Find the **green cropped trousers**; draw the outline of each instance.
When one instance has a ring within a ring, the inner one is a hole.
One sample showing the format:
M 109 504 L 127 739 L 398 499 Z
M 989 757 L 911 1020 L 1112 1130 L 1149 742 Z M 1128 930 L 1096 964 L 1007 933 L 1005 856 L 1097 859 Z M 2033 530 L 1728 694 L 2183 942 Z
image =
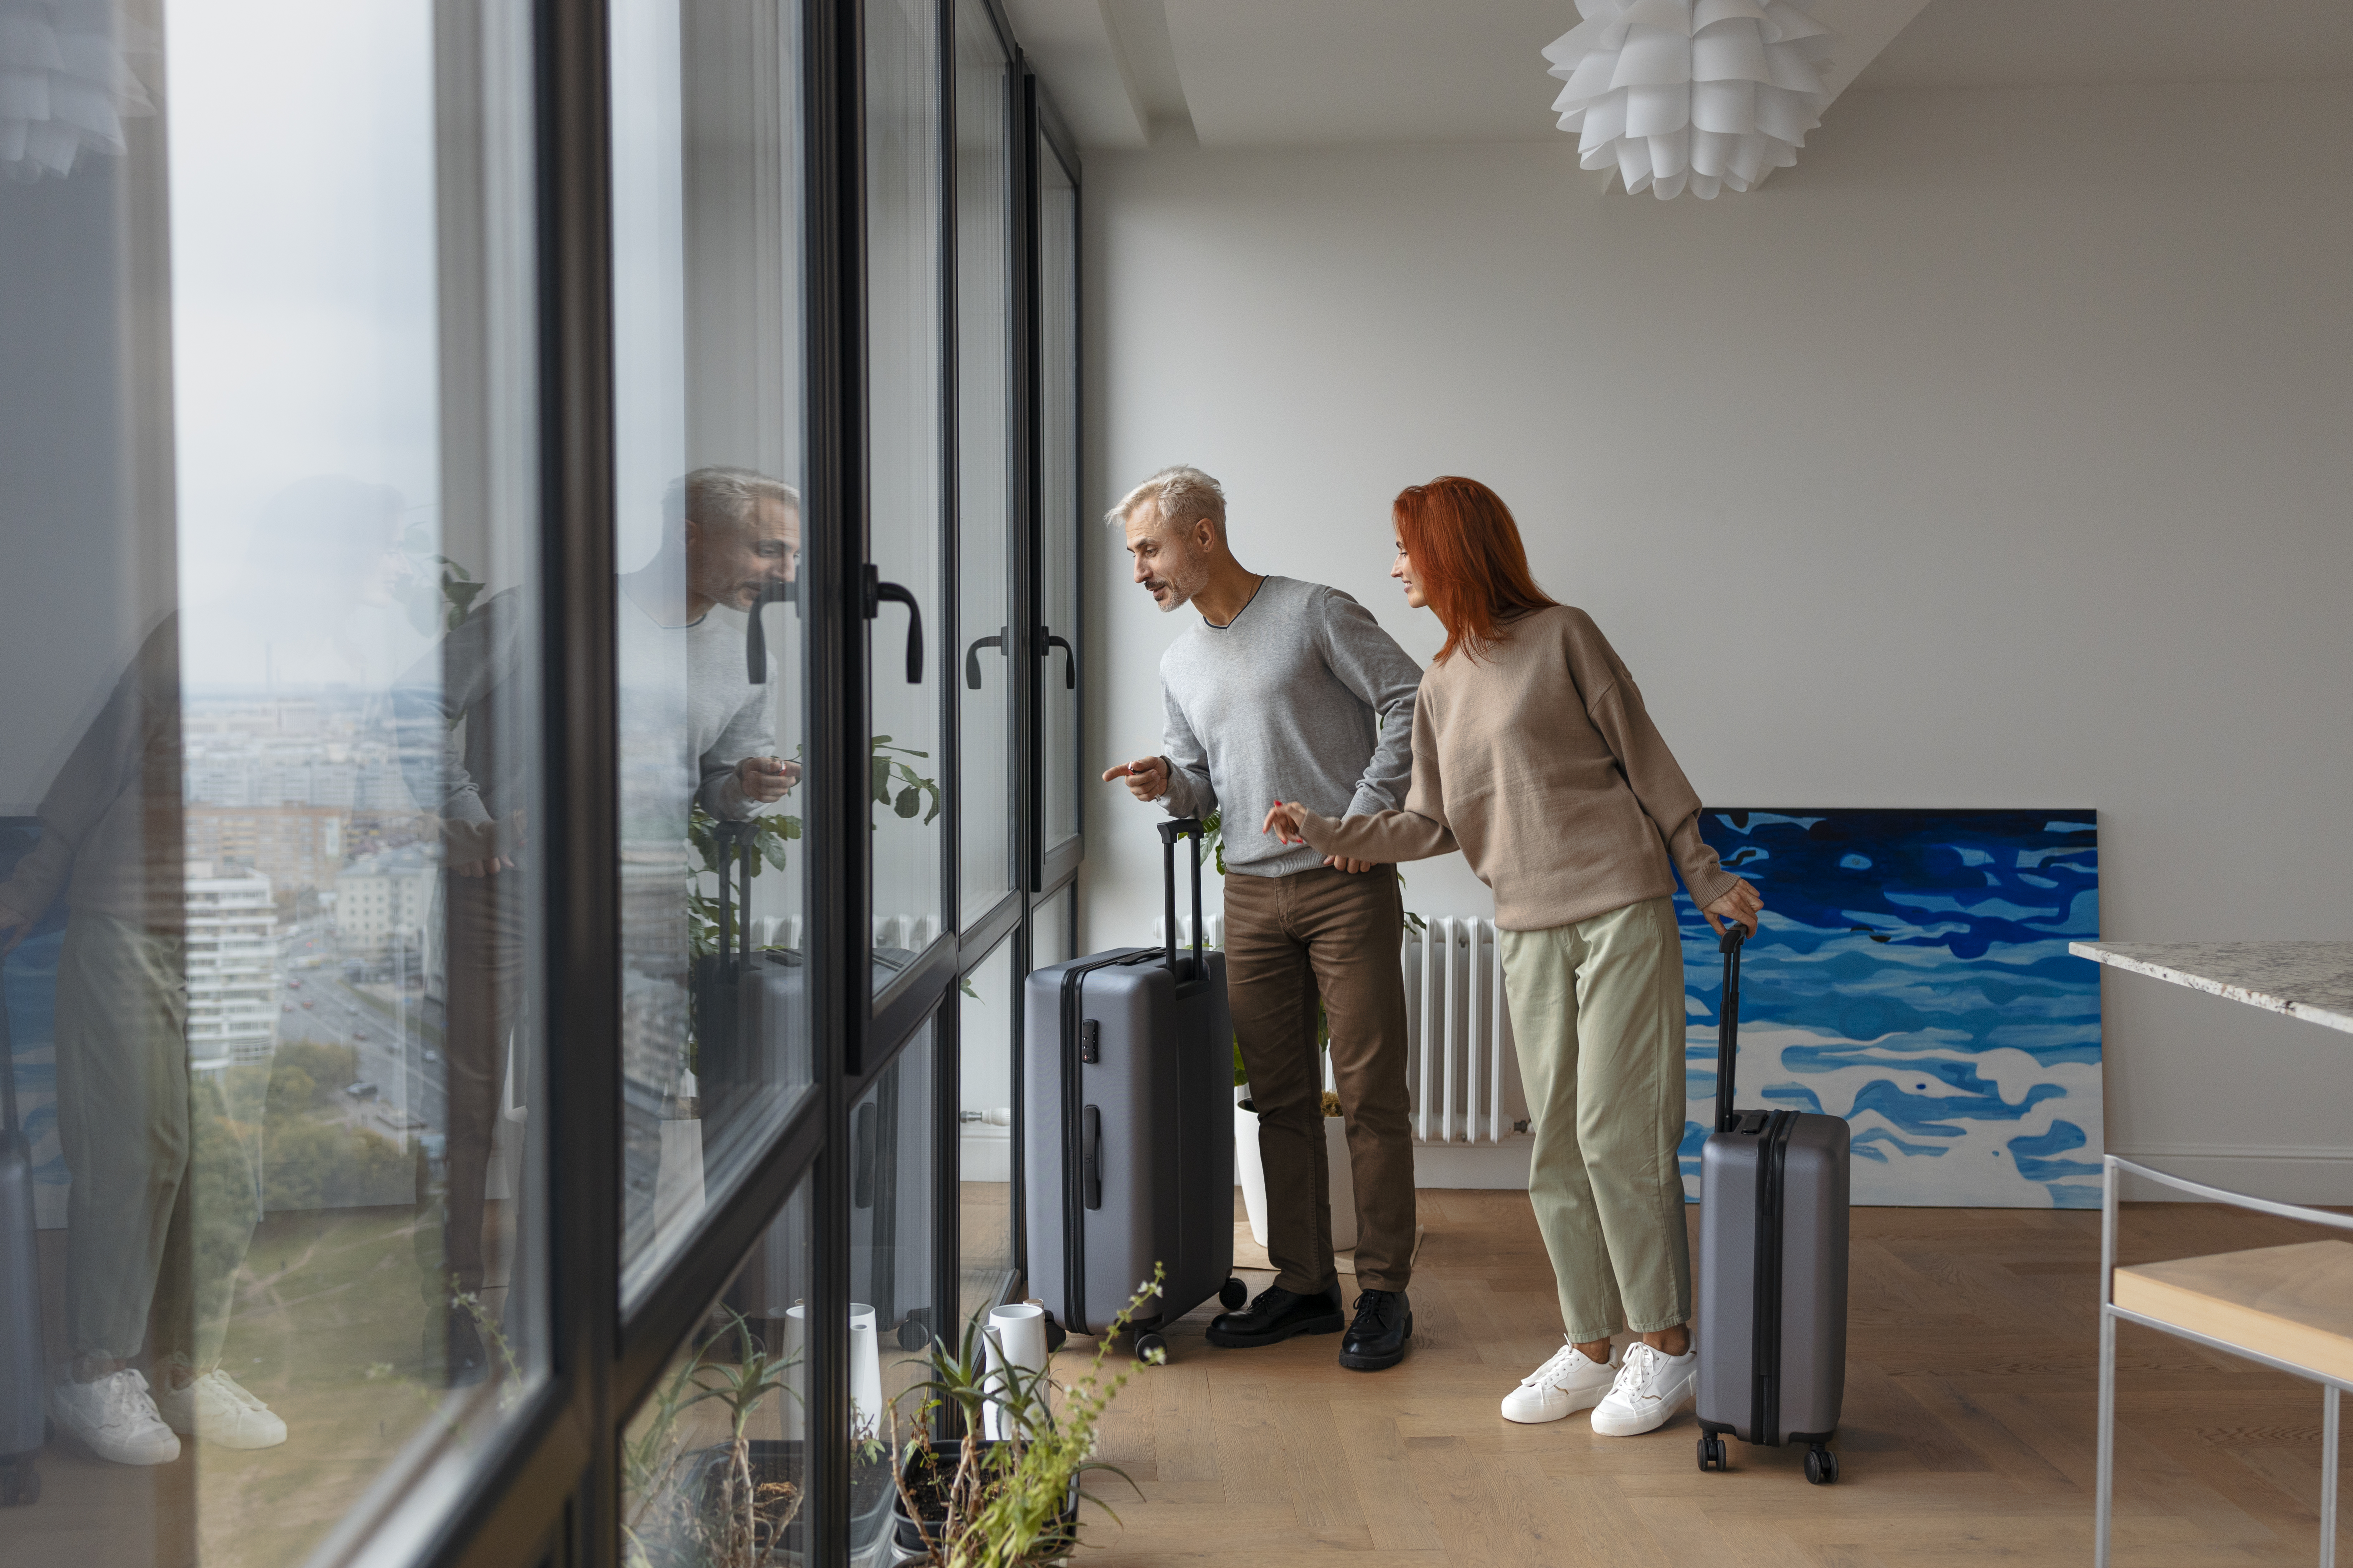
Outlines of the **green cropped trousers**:
M 1679 931 L 1671 900 L 1662 896 L 1558 928 L 1498 931 L 1516 1052 L 1535 1127 L 1529 1195 L 1556 1276 L 1569 1341 L 1590 1344 L 1629 1328 L 1640 1333 L 1662 1331 L 1688 1321 L 1691 1305 L 1689 1252 L 1678 1151 L 1684 1123 L 1684 994 Z

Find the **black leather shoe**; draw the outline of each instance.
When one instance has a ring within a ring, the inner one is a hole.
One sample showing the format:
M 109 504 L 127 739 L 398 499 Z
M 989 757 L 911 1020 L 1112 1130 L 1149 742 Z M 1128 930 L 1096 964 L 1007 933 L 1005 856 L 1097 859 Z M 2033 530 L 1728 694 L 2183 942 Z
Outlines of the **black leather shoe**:
M 1345 1325 L 1336 1286 L 1316 1294 L 1300 1294 L 1271 1285 L 1243 1310 L 1219 1314 L 1205 1334 L 1209 1343 L 1226 1348 L 1245 1348 L 1270 1345 L 1301 1334 L 1337 1333 Z
M 1394 1366 L 1403 1360 L 1412 1330 L 1412 1314 L 1407 1296 L 1400 1292 L 1367 1289 L 1358 1296 L 1356 1305 L 1356 1316 L 1343 1341 L 1338 1358 L 1341 1367 L 1361 1371 L 1377 1371 Z
M 472 1314 L 454 1303 L 442 1310 L 443 1333 L 438 1345 L 430 1342 L 433 1337 L 428 1330 L 427 1365 L 438 1361 L 445 1386 L 455 1388 L 479 1384 L 487 1374 L 489 1357 Z

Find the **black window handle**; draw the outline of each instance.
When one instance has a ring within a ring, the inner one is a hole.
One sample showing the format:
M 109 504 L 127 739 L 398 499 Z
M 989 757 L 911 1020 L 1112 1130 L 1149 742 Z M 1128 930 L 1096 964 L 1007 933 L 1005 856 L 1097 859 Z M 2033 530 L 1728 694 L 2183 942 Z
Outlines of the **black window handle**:
M 887 601 L 903 605 L 909 612 L 910 623 L 906 650 L 907 683 L 921 685 L 923 662 L 923 644 L 920 607 L 913 592 L 897 584 L 880 580 L 877 567 L 869 563 L 865 567 L 865 616 L 871 620 L 878 616 L 881 604 Z
M 769 605 L 797 602 L 797 581 L 772 582 L 760 592 L 749 612 L 746 640 L 747 679 L 753 684 L 765 683 L 766 648 L 761 613 Z
M 1039 629 L 1041 650 L 1049 652 L 1059 646 L 1066 655 L 1066 689 L 1075 690 L 1075 654 L 1071 644 L 1060 636 L 1051 634 L 1048 628 L 1041 626 Z
M 998 634 L 976 639 L 968 648 L 965 660 L 965 679 L 969 689 L 979 690 L 982 687 L 982 677 L 977 655 L 980 648 L 988 647 L 1003 648 L 1008 629 L 1001 627 Z
M 1085 1209 L 1098 1210 L 1102 1207 L 1103 1176 L 1101 1155 L 1101 1115 L 1099 1106 L 1088 1105 L 1083 1108 L 1082 1123 L 1082 1199 Z
M 877 1149 L 877 1106 L 870 1103 L 859 1107 L 854 1117 L 852 1133 L 852 1204 L 857 1208 L 871 1208 L 874 1205 Z

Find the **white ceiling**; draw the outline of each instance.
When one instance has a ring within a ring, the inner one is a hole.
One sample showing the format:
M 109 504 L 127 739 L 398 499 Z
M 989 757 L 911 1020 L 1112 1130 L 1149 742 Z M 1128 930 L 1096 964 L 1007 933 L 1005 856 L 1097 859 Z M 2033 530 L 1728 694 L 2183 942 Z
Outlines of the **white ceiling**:
M 1574 0 L 1005 0 L 1018 35 L 1082 146 L 1140 147 L 1170 139 L 1219 148 L 1544 140 L 1556 136 L 1549 106 L 1557 88 L 1538 51 L 1578 20 Z M 1938 87 L 2353 79 L 2353 0 L 1817 0 L 1813 13 L 1842 36 L 1831 77 L 1833 89 Z
M 2353 0 L 1934 0 L 1854 81 L 1856 90 L 1933 87 L 2102 85 L 2353 79 Z

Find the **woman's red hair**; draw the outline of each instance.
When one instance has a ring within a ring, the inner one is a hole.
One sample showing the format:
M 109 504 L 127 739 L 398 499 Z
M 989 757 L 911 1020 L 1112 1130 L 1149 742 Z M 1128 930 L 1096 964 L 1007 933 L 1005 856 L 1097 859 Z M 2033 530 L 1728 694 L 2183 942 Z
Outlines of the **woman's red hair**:
M 1479 480 L 1442 475 L 1426 484 L 1407 487 L 1393 502 L 1393 521 L 1398 541 L 1410 556 L 1416 582 L 1449 635 L 1436 659 L 1442 663 L 1461 647 L 1475 661 L 1508 635 L 1504 623 L 1523 614 L 1557 604 L 1533 582 L 1520 533 L 1507 506 L 1495 492 Z

